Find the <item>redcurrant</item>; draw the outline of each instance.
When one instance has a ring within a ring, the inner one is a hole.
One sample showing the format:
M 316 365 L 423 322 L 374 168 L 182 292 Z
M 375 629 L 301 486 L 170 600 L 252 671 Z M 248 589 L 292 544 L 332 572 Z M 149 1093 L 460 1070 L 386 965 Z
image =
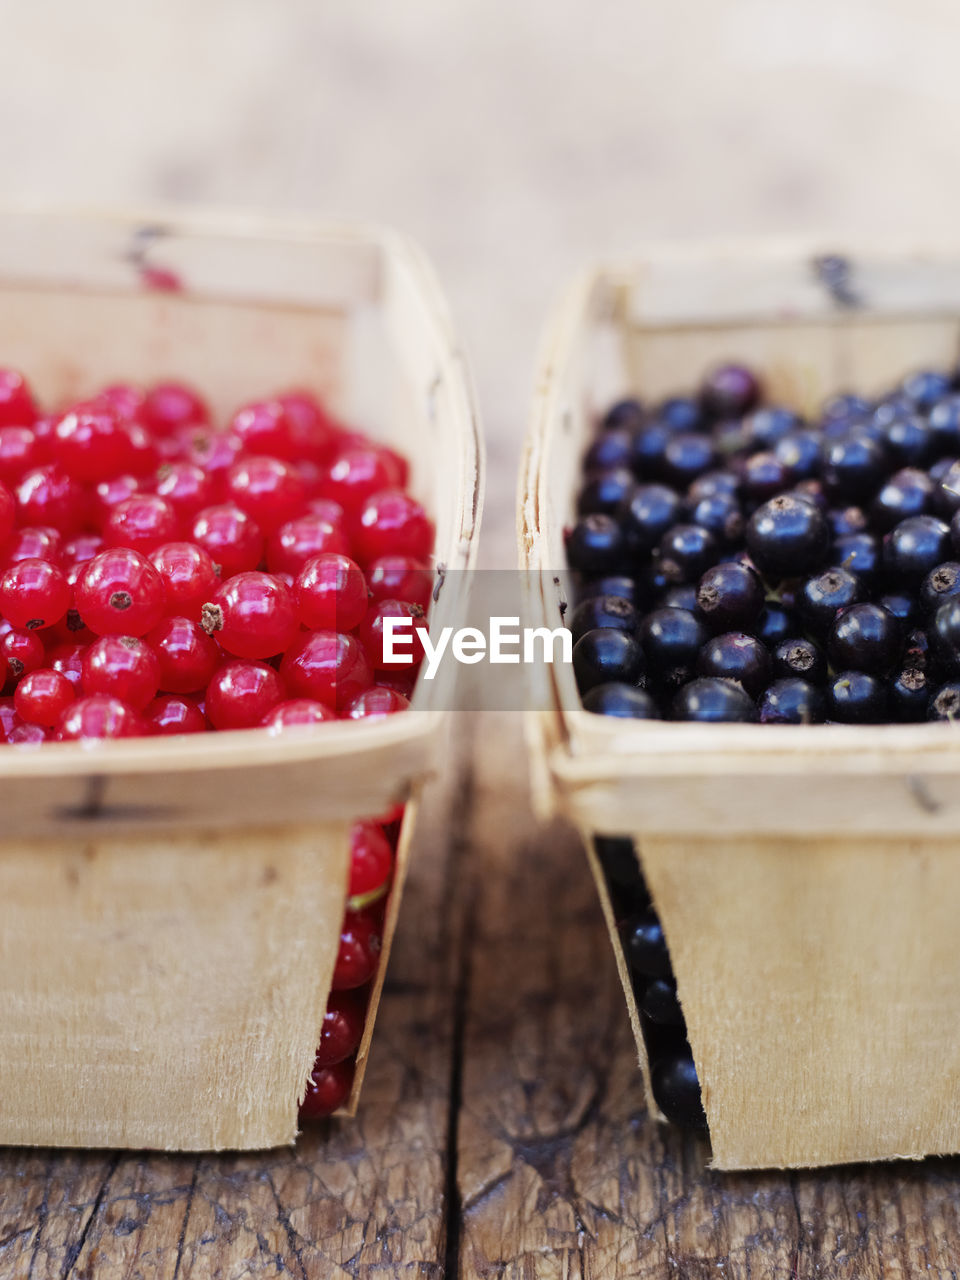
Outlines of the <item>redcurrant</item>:
M 164 585 L 156 569 L 143 555 L 133 549 L 117 547 L 102 551 L 85 565 L 77 581 L 75 592 L 76 607 L 85 624 L 98 635 L 119 634 L 142 636 L 155 627 L 163 613 L 165 604 Z
M 20 717 L 27 723 L 51 729 L 58 724 L 62 716 L 75 701 L 75 691 L 72 683 L 60 673 L 50 668 L 39 668 L 24 675 L 17 686 L 14 696 L 15 707 Z
M 163 695 L 153 700 L 144 711 L 144 718 L 155 734 L 164 735 L 205 732 L 207 728 L 206 718 L 196 701 L 182 695 Z
M 263 719 L 262 726 L 268 729 L 272 736 L 278 736 L 286 729 L 326 722 L 336 719 L 335 713 L 322 703 L 308 699 L 292 699 L 278 704 Z
M 402 489 L 387 489 L 369 497 L 360 511 L 353 542 L 362 564 L 387 554 L 402 554 L 421 559 L 426 558 L 432 550 L 434 538 L 433 525 L 420 504 Z
M 7 568 L 0 579 L 0 610 L 8 621 L 15 627 L 34 631 L 53 626 L 64 617 L 71 602 L 70 587 L 62 570 L 44 559 L 25 559 Z
M 65 536 L 75 533 L 84 525 L 87 512 L 86 495 L 81 485 L 57 466 L 50 465 L 37 468 L 25 474 L 17 488 L 18 517 L 22 525 L 39 525 L 53 527 Z
M 305 1096 L 300 1105 L 298 1117 L 301 1122 L 310 1123 L 326 1118 L 338 1111 L 349 1099 L 354 1077 L 355 1065 L 351 1058 L 329 1066 L 315 1067 L 309 1079 Z
M 357 636 L 363 646 L 371 666 L 378 671 L 407 671 L 418 668 L 424 657 L 424 646 L 417 633 L 428 625 L 420 606 L 394 600 L 385 600 L 379 602 L 370 609 L 356 631 Z M 387 618 L 400 620 L 403 625 L 395 625 L 392 646 L 397 656 L 390 658 L 386 656 L 384 649 L 385 622 Z
M 172 542 L 154 549 L 149 558 L 160 575 L 164 586 L 167 609 L 172 613 L 199 619 L 201 606 L 218 590 L 221 579 L 213 560 L 204 549 L 191 542 Z
M 173 506 L 163 498 L 152 494 L 139 493 L 114 506 L 102 528 L 106 545 L 128 547 L 147 555 L 157 547 L 177 539 L 180 534 L 180 522 Z
M 31 391 L 23 375 L 16 371 L 8 369 L 0 369 L 0 426 L 31 426 L 37 417 L 37 413 Z
M 16 504 L 14 498 L 6 486 L 0 483 L 0 542 L 5 542 L 10 535 L 14 527 L 16 512 Z
M 158 436 L 165 436 L 189 427 L 201 427 L 208 423 L 210 418 L 208 406 L 197 391 L 183 383 L 167 382 L 154 385 L 147 393 L 139 415 L 140 421 Z
M 213 561 L 220 566 L 221 576 L 224 580 L 237 573 L 257 569 L 263 557 L 264 547 L 263 535 L 254 520 L 244 511 L 231 502 L 203 509 L 194 520 L 192 527 L 192 539 L 208 552 Z
M 326 553 L 313 557 L 305 563 L 296 581 L 295 593 L 298 617 L 302 625 L 315 630 L 350 631 L 361 622 L 367 611 L 368 592 L 362 571 L 348 556 L 335 553 Z
M 106 408 L 85 407 L 67 413 L 58 422 L 54 431 L 54 450 L 58 465 L 67 476 L 82 483 L 91 483 L 110 478 L 129 470 L 133 457 L 133 450 L 129 434 L 113 412 Z
M 434 583 L 432 571 L 424 561 L 405 555 L 384 555 L 372 560 L 367 567 L 365 576 L 372 601 L 377 602 L 390 599 L 417 605 L 426 610 L 430 603 Z
M 325 631 L 308 633 L 287 650 L 281 663 L 280 672 L 293 696 L 317 700 L 334 709 L 343 710 L 352 700 L 372 684 L 372 674 L 362 647 L 354 635 Z
M 235 575 L 222 585 L 203 609 L 202 624 L 208 635 L 215 635 L 219 644 L 227 653 L 244 658 L 267 658 L 281 653 L 290 645 L 298 631 L 297 619 L 293 596 L 289 589 L 274 576 L 259 572 L 248 572 Z
M 273 457 L 255 456 L 242 458 L 231 467 L 227 475 L 227 488 L 231 499 L 251 516 L 265 534 L 270 535 L 303 505 L 306 499 L 306 488 L 302 477 L 292 464 Z
M 378 684 L 360 694 L 347 705 L 344 718 L 353 719 L 377 718 L 407 710 L 411 706 L 407 696 L 397 690 Z
M 154 650 L 141 639 L 132 636 L 108 635 L 100 638 L 88 648 L 83 660 L 81 680 L 84 695 L 107 694 L 126 703 L 137 711 L 142 710 L 155 696 L 160 685 L 160 662 Z
M 158 661 L 157 688 L 166 693 L 196 693 L 206 688 L 222 661 L 219 645 L 196 623 L 185 617 L 173 616 L 163 619 L 157 627 L 149 633 L 147 640 Z
M 268 400 L 251 404 L 239 410 L 230 423 L 230 429 L 241 441 L 245 453 L 267 455 L 288 461 L 297 454 L 291 421 L 283 405 L 277 400 Z
M 78 693 L 81 687 L 83 659 L 89 646 L 81 643 L 71 642 L 64 642 L 51 649 L 47 655 L 48 666 L 66 676 Z
M 0 638 L 0 685 L 5 688 L 12 688 L 22 676 L 41 667 L 46 662 L 46 653 L 43 641 L 35 631 L 21 630 L 10 628 Z
M 365 985 L 375 976 L 379 962 L 381 947 L 381 937 L 378 925 L 368 912 L 353 912 L 348 910 L 345 914 L 331 988 L 336 991 L 352 989 Z
M 308 513 L 283 523 L 270 538 L 267 551 L 267 562 L 271 572 L 288 572 L 296 576 L 307 561 L 322 553 L 350 555 L 350 540 L 341 524 L 324 515 L 316 513 Z
M 182 523 L 190 522 L 203 508 L 213 505 L 216 497 L 215 485 L 210 476 L 200 467 L 190 462 L 180 461 L 163 464 L 159 470 L 154 492 L 169 503 Z
M 206 696 L 206 714 L 214 728 L 221 730 L 250 728 L 260 725 L 267 713 L 284 698 L 284 683 L 272 667 L 260 662 L 234 661 L 219 668 L 208 685 Z
M 109 738 L 127 738 L 142 735 L 146 730 L 145 723 L 133 708 L 118 699 L 105 695 L 95 695 L 81 698 L 71 704 L 58 721 L 57 735 L 61 741 Z
M 368 498 L 374 494 L 390 487 L 395 481 L 395 473 L 387 459 L 376 449 L 371 446 L 355 445 L 341 449 L 330 467 L 324 484 L 323 495 L 334 499 L 349 513 L 358 514 Z
M 311 392 L 299 390 L 280 394 L 276 399 L 285 411 L 296 457 L 306 459 L 315 463 L 328 461 L 336 445 L 337 427 Z
M 381 889 L 391 876 L 393 860 L 392 850 L 380 827 L 372 822 L 356 822 L 351 829 L 351 857 L 348 893 L 351 898 L 365 896 Z
M 7 566 L 26 559 L 42 559 L 54 564 L 60 564 L 62 552 L 62 540 L 58 531 L 47 527 L 25 527 L 14 531 L 3 552 L 4 562 Z
M 41 465 L 43 460 L 43 454 L 34 431 L 27 427 L 19 426 L 0 426 L 0 478 L 4 483 L 14 485 L 20 481 L 25 473 Z
M 355 991 L 330 992 L 321 1030 L 320 1041 L 317 1051 L 315 1065 L 319 1067 L 331 1066 L 351 1056 L 356 1052 L 363 1034 L 366 1012 L 366 1000 Z

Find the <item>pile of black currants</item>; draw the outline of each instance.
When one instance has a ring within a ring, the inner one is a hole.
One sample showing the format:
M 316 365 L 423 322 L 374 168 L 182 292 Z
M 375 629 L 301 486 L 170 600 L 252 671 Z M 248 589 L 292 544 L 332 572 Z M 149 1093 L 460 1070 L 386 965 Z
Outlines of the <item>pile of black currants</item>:
M 639 866 L 631 839 L 596 837 L 594 844 L 615 914 L 637 1004 L 650 1070 L 654 1098 L 666 1118 L 675 1124 L 705 1133 L 707 1128 L 698 1078 L 689 1044 L 666 941 Z
M 742 365 L 726 364 L 711 371 L 694 397 L 672 397 L 648 409 L 632 398 L 611 407 L 585 457 L 577 523 L 567 534 L 568 562 L 577 575 L 577 604 L 568 617 L 574 640 L 573 665 L 585 709 L 617 717 L 707 722 L 870 724 L 960 720 L 960 375 L 928 371 L 910 375 L 879 401 L 844 393 L 827 401 L 813 422 L 788 409 L 764 403 L 759 377 Z

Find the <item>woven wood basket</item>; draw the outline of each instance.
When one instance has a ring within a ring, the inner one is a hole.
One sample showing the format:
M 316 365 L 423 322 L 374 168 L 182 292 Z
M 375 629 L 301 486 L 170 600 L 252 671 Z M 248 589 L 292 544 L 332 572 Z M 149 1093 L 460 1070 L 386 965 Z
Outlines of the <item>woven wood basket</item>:
M 292 1141 L 331 981 L 346 893 L 349 824 L 417 796 L 443 732 L 445 716 L 419 688 L 411 712 L 375 723 L 333 723 L 316 735 L 270 738 L 260 731 L 0 751 L 0 1143 L 199 1149 L 266 1148 Z M 140 383 L 171 375 L 196 383 L 221 417 L 246 400 L 294 385 L 312 389 L 351 422 L 402 451 L 412 462 L 412 486 L 437 523 L 436 563 L 459 569 L 472 563 L 482 492 L 482 453 L 470 382 L 432 271 L 406 239 L 374 229 L 177 216 L 70 216 L 31 212 L 0 213 L 0 361 L 24 371 L 47 404 L 79 396 L 119 377 Z M 415 806 L 407 810 L 385 930 L 381 979 L 398 913 Z M 349 1113 L 356 1107 L 379 995 L 379 982 L 370 1006 Z M 434 613 L 440 623 L 456 604 L 440 589 Z
M 721 1168 L 804 1166 L 960 1151 L 960 969 L 956 942 L 960 903 L 960 735 L 947 726 L 833 727 L 715 726 L 617 721 L 583 712 L 569 667 L 548 668 L 550 710 L 529 716 L 540 801 L 569 815 L 589 842 L 593 834 L 632 836 L 668 942 L 709 1123 L 714 1163 Z M 741 358 L 760 370 L 774 399 L 808 412 L 834 390 L 880 392 L 914 367 L 953 367 L 960 352 L 960 256 L 870 250 L 840 258 L 813 244 L 658 250 L 636 264 L 590 271 L 575 282 L 547 328 L 520 485 L 519 534 L 521 564 L 533 572 L 536 609 L 549 626 L 557 626 L 563 606 L 564 527 L 572 522 L 582 454 L 600 412 L 616 397 L 632 391 L 647 400 L 691 387 L 712 362 Z M 590 852 L 654 1110 L 637 1010 L 603 877 Z

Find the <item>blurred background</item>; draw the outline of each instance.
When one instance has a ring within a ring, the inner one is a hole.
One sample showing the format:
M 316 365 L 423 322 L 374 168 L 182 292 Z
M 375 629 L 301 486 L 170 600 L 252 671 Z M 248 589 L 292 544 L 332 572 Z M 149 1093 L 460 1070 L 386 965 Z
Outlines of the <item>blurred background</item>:
M 488 535 L 510 563 L 515 473 L 541 323 L 568 275 L 587 257 L 623 253 L 650 239 L 820 230 L 843 241 L 882 233 L 919 242 L 952 237 L 960 198 L 960 7 L 953 0 L 530 0 L 111 0 L 0 0 L 0 197 L 98 205 L 128 202 L 196 203 L 358 217 L 394 223 L 420 239 L 440 271 L 474 369 L 491 446 Z

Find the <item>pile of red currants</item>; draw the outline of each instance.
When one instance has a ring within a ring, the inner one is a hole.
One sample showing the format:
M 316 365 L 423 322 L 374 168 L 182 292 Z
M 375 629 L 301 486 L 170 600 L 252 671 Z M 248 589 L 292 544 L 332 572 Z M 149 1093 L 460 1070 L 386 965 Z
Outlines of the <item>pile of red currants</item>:
M 246 405 L 217 425 L 200 393 L 183 383 L 167 382 L 145 389 L 118 383 L 54 412 L 43 411 L 21 373 L 0 369 L 0 742 L 19 745 L 264 727 L 271 734 L 338 719 L 379 717 L 406 710 L 416 677 L 416 664 L 397 664 L 383 656 L 383 618 L 424 618 L 432 588 L 433 524 L 408 490 L 408 464 L 399 454 L 338 423 L 310 392 L 294 391 Z M 402 810 L 353 828 L 349 905 L 317 1062 L 301 1113 L 306 1119 L 336 1111 L 349 1093 L 369 990 L 378 966 L 382 922 Z

